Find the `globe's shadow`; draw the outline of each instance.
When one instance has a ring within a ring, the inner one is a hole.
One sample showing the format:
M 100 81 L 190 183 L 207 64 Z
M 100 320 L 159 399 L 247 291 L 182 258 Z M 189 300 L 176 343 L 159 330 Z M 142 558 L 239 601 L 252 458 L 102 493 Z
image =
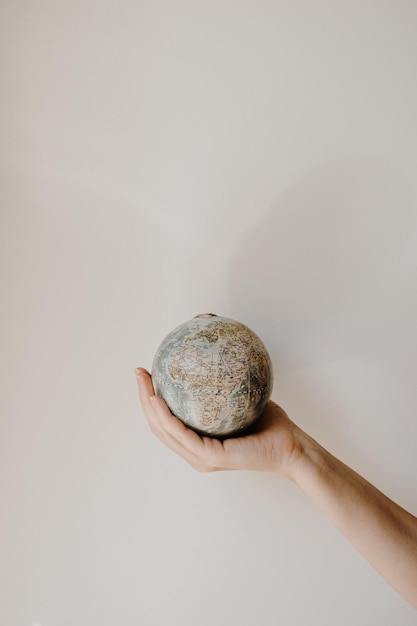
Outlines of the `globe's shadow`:
M 330 389 L 316 389 L 303 374 L 304 370 L 327 362 L 365 355 L 371 358 L 401 358 L 397 342 L 383 342 L 383 334 L 395 324 L 404 327 L 403 310 L 414 306 L 404 279 L 404 257 L 413 245 L 412 234 L 415 219 L 412 201 L 404 181 L 392 165 L 375 158 L 345 157 L 322 165 L 300 179 L 285 192 L 257 225 L 244 238 L 230 261 L 230 314 L 252 327 L 269 348 L 278 375 L 277 385 L 292 371 L 292 389 L 287 389 L 286 398 L 300 394 L 312 420 L 314 412 L 318 419 L 330 425 L 340 408 Z M 326 418 L 331 407 L 332 420 Z

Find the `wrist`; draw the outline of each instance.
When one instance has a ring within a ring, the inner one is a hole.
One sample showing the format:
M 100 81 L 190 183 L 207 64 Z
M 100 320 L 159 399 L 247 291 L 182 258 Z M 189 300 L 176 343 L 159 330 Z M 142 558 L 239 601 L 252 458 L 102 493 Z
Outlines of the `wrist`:
M 295 426 L 291 445 L 289 448 L 285 461 L 280 469 L 280 473 L 284 475 L 298 486 L 302 487 L 306 476 L 310 476 L 314 473 L 323 471 L 326 465 L 326 451 L 313 438 L 296 426 Z

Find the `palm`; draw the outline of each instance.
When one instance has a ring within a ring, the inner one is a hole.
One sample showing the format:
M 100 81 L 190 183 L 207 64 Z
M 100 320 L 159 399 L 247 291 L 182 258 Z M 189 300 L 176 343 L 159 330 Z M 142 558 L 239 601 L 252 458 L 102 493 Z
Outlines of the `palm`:
M 222 441 L 216 439 L 202 438 L 207 449 L 212 448 L 213 457 L 223 462 L 223 466 L 215 469 L 245 469 L 263 471 L 278 471 L 282 469 L 283 465 L 288 459 L 293 450 L 293 425 L 284 411 L 274 401 L 269 401 L 266 406 L 261 416 L 248 432 L 244 436 L 227 438 Z
M 273 400 L 267 403 L 261 416 L 253 426 L 243 436 L 218 439 L 199 435 L 173 416 L 163 399 L 155 395 L 150 373 L 140 367 L 136 372 L 141 403 L 152 432 L 166 445 L 199 471 L 209 471 L 225 469 L 245 469 L 263 471 L 278 471 L 285 474 L 290 459 L 295 449 L 294 425 L 283 410 Z

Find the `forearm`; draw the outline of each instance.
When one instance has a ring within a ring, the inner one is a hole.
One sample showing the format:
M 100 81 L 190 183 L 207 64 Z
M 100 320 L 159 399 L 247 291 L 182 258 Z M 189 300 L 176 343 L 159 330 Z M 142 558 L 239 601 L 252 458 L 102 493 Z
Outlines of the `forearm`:
M 384 578 L 408 601 L 417 609 L 417 518 L 400 507 L 363 478 L 329 453 L 304 433 L 300 432 L 298 436 L 299 446 L 298 458 L 293 467 L 292 479 Z
M 150 426 L 156 436 L 197 470 L 204 472 L 225 469 L 249 469 L 261 471 L 276 471 L 294 481 L 387 581 L 417 609 L 417 519 L 393 502 L 364 479 L 329 453 L 296 426 L 276 403 L 270 401 L 257 423 L 258 427 L 250 435 L 222 440 L 199 436 L 173 415 L 164 401 L 155 395 L 150 375 L 146 370 L 139 369 L 137 373 L 141 400 Z

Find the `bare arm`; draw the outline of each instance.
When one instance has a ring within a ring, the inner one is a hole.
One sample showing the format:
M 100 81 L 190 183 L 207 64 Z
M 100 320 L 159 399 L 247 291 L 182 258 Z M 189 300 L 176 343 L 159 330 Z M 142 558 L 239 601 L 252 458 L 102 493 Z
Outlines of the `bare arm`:
M 196 469 L 205 472 L 220 470 L 247 469 L 280 473 L 298 485 L 304 492 L 385 579 L 412 605 L 417 609 L 417 518 L 400 507 L 354 471 L 332 455 L 293 423 L 282 409 L 272 401 L 268 403 L 263 414 L 249 434 L 236 438 L 221 440 L 198 435 L 173 416 L 163 400 L 155 396 L 150 374 L 140 367 L 136 372 L 142 406 L 152 431 L 159 439 Z
M 299 430 L 297 434 L 302 452 L 293 468 L 293 480 L 380 574 L 412 605 L 417 609 L 417 518 L 400 507 L 363 478 Z

